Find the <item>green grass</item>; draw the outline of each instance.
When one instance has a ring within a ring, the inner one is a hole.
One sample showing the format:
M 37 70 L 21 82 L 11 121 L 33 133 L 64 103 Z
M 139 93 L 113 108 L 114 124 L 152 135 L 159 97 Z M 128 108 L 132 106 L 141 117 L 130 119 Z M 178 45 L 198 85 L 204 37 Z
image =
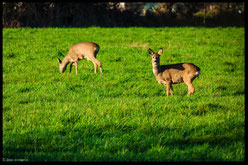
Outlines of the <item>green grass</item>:
M 20 159 L 27 161 L 244 161 L 245 145 L 245 59 L 244 28 L 195 28 L 191 27 L 169 28 L 105 28 L 92 27 L 88 28 L 39 28 L 3 29 L 3 55 L 2 70 L 3 82 L 2 86 L 3 92 L 3 148 L 2 152 L 4 160 L 14 161 Z M 151 58 L 148 52 L 148 47 L 158 52 L 159 48 L 164 48 L 164 53 L 161 57 L 161 64 L 170 64 L 190 61 L 201 68 L 200 77 L 194 80 L 195 92 L 194 96 L 187 96 L 187 86 L 183 83 L 173 85 L 175 95 L 166 97 L 166 88 L 157 82 L 152 72 Z M 91 61 L 82 60 L 79 62 L 78 75 L 76 75 L 74 66 L 70 75 L 68 67 L 64 74 L 59 74 L 59 67 L 56 57 L 63 58 L 71 45 L 81 41 L 92 41 L 101 45 L 97 58 L 102 62 L 103 74 L 94 74 L 94 67 Z

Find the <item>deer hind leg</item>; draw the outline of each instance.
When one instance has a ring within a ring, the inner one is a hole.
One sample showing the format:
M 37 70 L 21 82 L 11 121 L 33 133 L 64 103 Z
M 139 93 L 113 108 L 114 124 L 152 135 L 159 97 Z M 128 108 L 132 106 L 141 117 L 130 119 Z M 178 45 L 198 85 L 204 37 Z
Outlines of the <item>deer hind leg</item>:
M 96 75 L 97 69 L 97 64 L 93 62 L 94 66 L 94 72 Z
M 100 61 L 96 59 L 97 62 L 96 62 L 100 69 L 101 74 L 102 72 L 102 66 Z
M 93 62 L 95 69 L 94 73 L 96 73 L 97 69 L 97 65 L 100 69 L 101 74 L 102 73 L 102 69 L 101 62 L 95 58 L 92 58 L 91 61 Z
M 96 50 L 94 54 L 95 60 L 100 69 L 101 74 L 102 72 L 102 66 L 100 61 L 96 59 L 97 54 L 99 50 L 99 49 L 98 47 L 97 52 Z
M 194 93 L 195 89 L 192 83 L 192 80 L 190 78 L 186 78 L 184 81 L 188 87 L 188 94 L 186 95 L 190 95 Z

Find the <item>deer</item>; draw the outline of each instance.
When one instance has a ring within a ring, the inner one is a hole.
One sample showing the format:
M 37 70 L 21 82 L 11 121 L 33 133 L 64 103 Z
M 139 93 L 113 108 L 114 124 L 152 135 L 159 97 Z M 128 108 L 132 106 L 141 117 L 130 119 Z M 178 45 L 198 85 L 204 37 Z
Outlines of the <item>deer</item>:
M 101 63 L 100 61 L 96 59 L 97 54 L 100 48 L 99 45 L 93 42 L 79 42 L 79 43 L 72 45 L 69 50 L 65 57 L 64 57 L 62 61 L 58 58 L 57 59 L 59 63 L 59 70 L 61 74 L 65 71 L 68 64 L 71 63 L 70 68 L 70 74 L 71 72 L 72 67 L 74 64 L 76 71 L 76 76 L 78 73 L 78 61 L 82 59 L 86 59 L 92 61 L 94 65 L 94 72 L 96 75 L 97 69 L 97 65 L 100 69 L 101 74 L 102 72 L 102 68 Z
M 200 72 L 200 68 L 195 65 L 191 63 L 181 63 L 165 65 L 160 65 L 160 57 L 163 53 L 163 49 L 161 47 L 157 53 L 154 53 L 149 47 L 148 51 L 152 58 L 152 63 L 153 73 L 155 77 L 159 84 L 162 84 L 167 87 L 166 95 L 169 96 L 169 91 L 172 96 L 174 95 L 172 84 L 176 84 L 184 82 L 187 85 L 188 89 L 188 96 L 193 94 L 195 90 L 195 89 L 192 83 L 195 78 L 199 76 Z

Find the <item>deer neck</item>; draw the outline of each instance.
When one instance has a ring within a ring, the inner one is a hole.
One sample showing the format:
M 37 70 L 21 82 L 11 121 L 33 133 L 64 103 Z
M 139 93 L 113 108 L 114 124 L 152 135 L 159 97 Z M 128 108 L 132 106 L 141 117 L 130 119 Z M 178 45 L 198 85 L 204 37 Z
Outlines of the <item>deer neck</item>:
M 62 61 L 61 64 L 62 67 L 65 68 L 66 68 L 69 62 L 69 60 L 67 56 L 65 56 Z
M 153 72 L 155 76 L 158 76 L 159 73 L 161 73 L 161 69 L 160 64 L 159 62 L 152 62 Z

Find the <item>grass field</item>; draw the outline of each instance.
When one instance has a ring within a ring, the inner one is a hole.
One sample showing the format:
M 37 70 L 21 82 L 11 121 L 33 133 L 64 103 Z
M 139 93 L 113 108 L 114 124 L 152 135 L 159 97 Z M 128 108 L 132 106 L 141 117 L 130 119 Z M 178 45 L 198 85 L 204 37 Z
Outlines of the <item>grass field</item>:
M 2 86 L 3 94 L 2 102 L 3 128 L 3 161 L 164 161 L 244 161 L 245 147 L 245 38 L 244 28 L 197 28 L 189 27 L 167 28 L 109 28 L 91 27 L 89 28 L 37 28 L 3 29 Z M 195 92 L 194 96 L 187 96 L 187 87 L 184 83 L 173 85 L 175 96 L 166 97 L 166 88 L 157 82 L 152 71 L 151 57 L 148 53 L 148 48 L 158 51 L 160 47 L 165 50 L 161 58 L 161 64 L 169 64 L 185 62 L 191 62 L 201 68 L 201 75 L 194 80 Z M 62 59 L 71 45 L 81 41 L 92 41 L 101 45 L 97 58 L 102 62 L 103 74 L 94 74 L 94 67 L 91 61 L 80 60 L 77 76 L 74 67 L 71 74 L 68 67 L 64 74 L 60 74 L 57 57 Z

